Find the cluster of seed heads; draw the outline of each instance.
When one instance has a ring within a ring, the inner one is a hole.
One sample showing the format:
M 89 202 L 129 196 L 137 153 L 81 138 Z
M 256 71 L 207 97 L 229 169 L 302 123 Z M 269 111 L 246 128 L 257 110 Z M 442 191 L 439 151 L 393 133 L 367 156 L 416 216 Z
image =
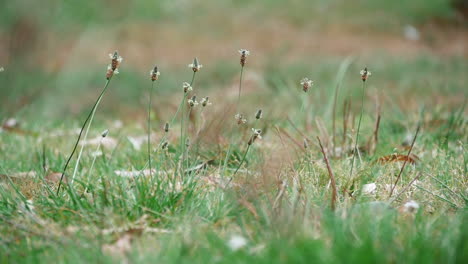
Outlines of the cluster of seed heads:
M 235 115 L 235 119 L 236 119 L 238 125 L 243 124 L 244 124 L 248 121 L 247 120 L 242 114 L 239 113 Z
M 166 122 L 164 126 L 164 130 L 166 134 L 167 132 L 168 134 L 170 126 L 169 123 Z
M 106 130 L 104 130 L 101 134 L 102 138 L 104 138 L 108 135 L 109 131 L 107 128 Z
M 255 141 L 257 139 L 261 139 L 261 135 L 262 131 L 261 129 L 256 129 L 252 128 L 252 131 L 253 133 L 248 142 L 248 145 L 252 145 Z
M 185 93 L 189 92 L 193 90 L 192 86 L 187 82 L 183 82 L 183 85 L 182 83 L 184 93 Z
M 204 107 L 208 106 L 212 104 L 209 100 L 209 99 L 208 95 L 207 97 L 202 98 L 200 102 L 203 107 Z
M 302 86 L 304 92 L 307 92 L 313 84 L 313 81 L 307 78 L 303 78 L 300 82 L 300 83 Z
M 257 120 L 261 119 L 263 115 L 262 109 L 258 109 L 260 110 L 257 110 L 255 117 Z
M 118 53 L 116 50 L 113 54 L 109 54 L 110 60 L 111 58 L 111 62 L 108 66 L 106 75 L 106 79 L 110 80 L 109 79 L 115 74 L 117 74 L 119 73 L 118 68 L 121 63 L 123 59 Z
M 370 70 L 369 72 L 366 66 L 364 69 L 360 71 L 361 78 L 363 82 L 365 82 L 371 74 Z
M 193 96 L 189 99 L 187 101 L 190 107 L 194 107 L 198 105 L 199 104 L 196 99 L 196 96 L 195 95 Z
M 199 63 L 198 59 L 195 57 L 192 63 L 187 66 L 190 68 L 192 68 L 193 72 L 198 72 L 203 66 L 203 65 Z
M 162 144 L 161 148 L 164 150 L 167 150 L 169 146 L 169 142 L 167 141 L 166 141 Z
M 154 81 L 158 80 L 160 73 L 158 70 L 158 68 L 156 65 L 150 72 L 150 76 L 152 81 Z
M 245 49 L 241 49 L 240 51 L 239 49 L 240 56 L 241 54 L 240 60 L 240 64 L 243 68 L 246 62 L 247 56 L 251 55 L 250 54 L 250 51 L 249 51 Z

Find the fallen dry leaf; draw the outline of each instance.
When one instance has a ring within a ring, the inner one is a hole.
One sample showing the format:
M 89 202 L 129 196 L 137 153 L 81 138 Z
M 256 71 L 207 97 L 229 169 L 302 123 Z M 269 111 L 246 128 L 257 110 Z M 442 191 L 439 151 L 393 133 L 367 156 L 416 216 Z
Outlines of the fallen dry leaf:
M 404 161 L 410 162 L 412 164 L 417 164 L 415 163 L 419 161 L 419 159 L 416 155 L 412 154 L 408 155 L 396 154 L 393 154 L 385 156 L 379 158 L 377 161 L 380 163 L 384 163 Z

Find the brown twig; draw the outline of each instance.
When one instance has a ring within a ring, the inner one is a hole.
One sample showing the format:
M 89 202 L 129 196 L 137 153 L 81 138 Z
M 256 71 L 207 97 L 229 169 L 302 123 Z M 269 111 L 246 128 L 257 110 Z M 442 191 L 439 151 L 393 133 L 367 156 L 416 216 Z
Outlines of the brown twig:
M 332 187 L 331 210 L 335 210 L 335 208 L 337 196 L 336 184 L 334 176 L 326 153 L 322 145 L 320 138 L 317 135 L 317 139 L 321 149 L 321 151 L 324 157 L 324 160 L 326 164 L 330 179 Z
M 401 177 L 403 171 L 406 165 L 408 160 L 406 158 L 402 166 L 394 184 L 391 189 L 389 197 L 391 197 L 396 186 Z M 407 155 L 409 157 L 413 148 L 419 132 L 420 128 L 420 124 L 418 124 L 416 132 L 411 144 L 410 148 Z

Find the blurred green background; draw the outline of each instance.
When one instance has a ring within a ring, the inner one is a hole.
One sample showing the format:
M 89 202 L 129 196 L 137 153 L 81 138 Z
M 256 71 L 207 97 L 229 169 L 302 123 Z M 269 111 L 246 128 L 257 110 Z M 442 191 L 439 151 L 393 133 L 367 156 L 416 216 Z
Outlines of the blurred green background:
M 123 119 L 144 118 L 144 104 L 149 83 L 148 71 L 157 63 L 162 73 L 158 89 L 158 104 L 162 106 L 156 117 L 163 118 L 165 109 L 173 109 L 177 105 L 182 83 L 190 78 L 190 71 L 185 67 L 196 55 L 204 66 L 196 84 L 200 96 L 209 94 L 218 100 L 231 100 L 229 94 L 235 94 L 239 66 L 237 49 L 248 48 L 252 54 L 248 62 L 246 93 L 253 95 L 252 103 L 261 104 L 284 99 L 273 96 L 296 94 L 299 88 L 298 82 L 304 75 L 316 80 L 317 98 L 327 98 L 332 93 L 340 63 L 351 56 L 353 63 L 346 77 L 348 92 L 360 85 L 355 80 L 360 69 L 366 64 L 374 73 L 374 89 L 399 94 L 398 105 L 411 104 L 412 95 L 417 95 L 417 103 L 440 103 L 447 107 L 459 107 L 466 95 L 467 45 L 466 1 L 432 0 L 354 0 L 293 0 L 289 1 L 271 0 L 248 1 L 182 0 L 137 1 L 117 0 L 96 1 L 46 0 L 42 1 L 22 0 L 2 0 L 0 12 L 0 66 L 5 68 L 0 74 L 0 122 L 10 117 L 40 120 L 59 120 L 72 115 L 77 119 L 90 107 L 103 84 L 109 53 L 118 50 L 124 58 L 120 75 L 113 80 L 112 87 L 103 104 L 102 111 L 108 115 L 116 115 Z

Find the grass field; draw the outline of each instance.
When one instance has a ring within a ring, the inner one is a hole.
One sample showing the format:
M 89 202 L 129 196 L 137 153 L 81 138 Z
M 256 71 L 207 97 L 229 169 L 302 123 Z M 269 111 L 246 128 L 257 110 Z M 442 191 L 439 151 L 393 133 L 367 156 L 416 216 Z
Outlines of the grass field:
M 429 263 L 466 263 L 468 259 L 468 129 L 467 101 L 468 39 L 466 20 L 448 0 L 385 1 L 320 1 L 292 0 L 287 5 L 282 1 L 83 1 L 79 3 L 48 1 L 44 3 L 21 0 L 5 3 L 0 15 L 0 156 L 0 263 Z M 62 174 L 83 126 L 102 90 L 107 89 L 85 129 L 61 181 Z M 115 49 L 123 58 L 117 75 L 105 70 Z M 196 71 L 186 66 L 197 56 L 203 67 Z M 240 66 L 242 48 L 250 51 L 244 66 Z M 305 93 L 301 79 L 309 78 L 314 82 Z M 150 71 L 158 65 L 158 80 L 151 81 Z M 183 82 L 189 82 L 194 90 L 184 93 Z M 242 114 L 247 122 L 236 122 L 235 114 Z M 195 95 L 198 106 L 187 101 Z M 201 105 L 207 95 L 211 105 Z M 371 74 L 360 73 L 366 66 Z M 261 108 L 262 118 L 255 118 Z

